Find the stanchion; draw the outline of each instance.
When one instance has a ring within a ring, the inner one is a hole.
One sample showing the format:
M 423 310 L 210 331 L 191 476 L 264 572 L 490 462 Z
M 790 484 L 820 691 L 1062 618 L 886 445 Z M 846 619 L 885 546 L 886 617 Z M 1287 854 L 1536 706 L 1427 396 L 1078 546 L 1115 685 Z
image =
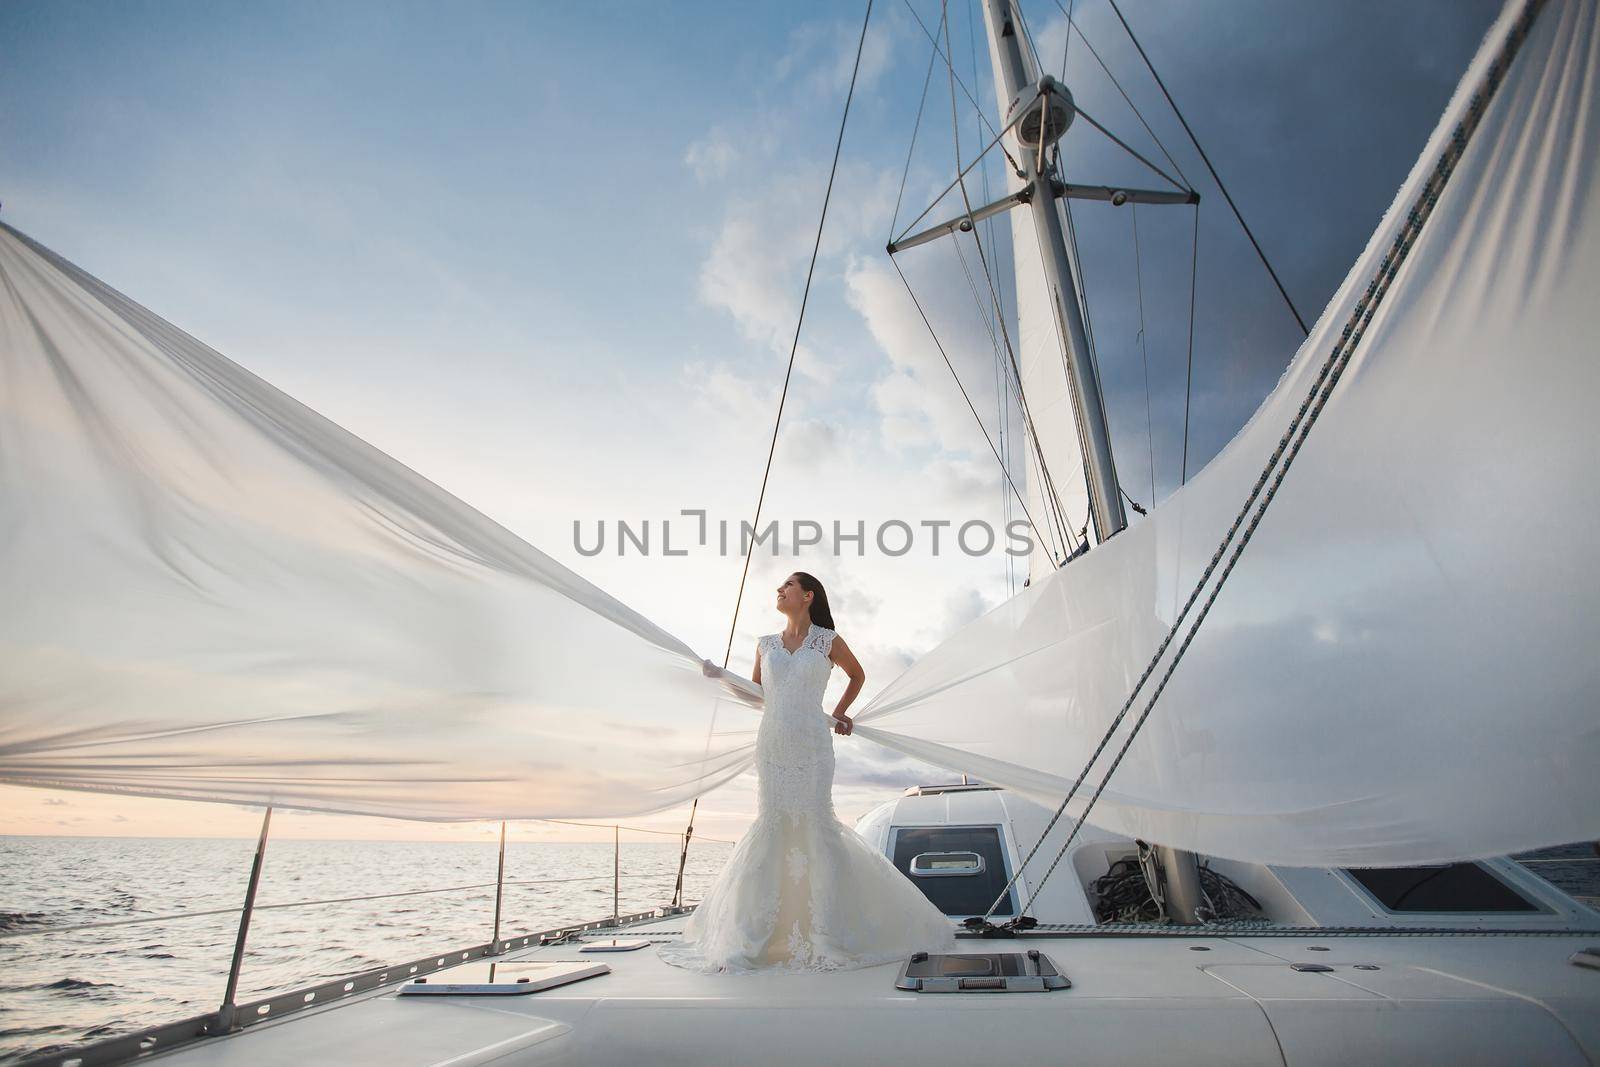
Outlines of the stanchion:
M 499 934 L 500 934 L 505 864 L 506 825 L 503 820 L 500 829 L 499 852 L 497 874 L 494 915 L 490 954 L 497 955 L 501 950 Z
M 232 1030 L 236 1007 L 235 1003 L 239 978 L 260 877 L 262 871 L 272 810 L 269 804 L 265 810 L 262 824 L 249 878 L 223 1001 L 217 1015 L 217 1033 L 226 1033 Z

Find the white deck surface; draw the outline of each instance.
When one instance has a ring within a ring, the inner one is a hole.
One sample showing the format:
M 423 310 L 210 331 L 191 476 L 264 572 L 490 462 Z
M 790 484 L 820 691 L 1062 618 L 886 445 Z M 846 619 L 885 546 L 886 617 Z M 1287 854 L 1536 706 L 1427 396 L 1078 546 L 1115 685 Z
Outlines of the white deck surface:
M 1567 962 L 1574 951 L 1600 940 L 1590 937 L 1427 936 L 1200 938 L 1064 938 L 952 943 L 953 951 L 1043 950 L 1073 982 L 1071 990 L 1026 994 L 913 994 L 894 989 L 898 964 L 833 974 L 699 975 L 658 960 L 654 946 L 631 953 L 579 954 L 576 943 L 509 953 L 499 959 L 605 962 L 614 973 L 542 993 L 512 997 L 397 997 L 393 987 L 189 1046 L 159 1058 L 176 1066 L 359 1063 L 465 1067 L 472 1064 L 932 1064 L 1044 1063 L 1325 1064 L 1341 1063 L 1584 1064 L 1600 1059 L 1600 973 Z M 629 927 L 623 936 L 667 940 L 682 928 L 681 916 Z M 1294 972 L 1291 962 L 1328 963 L 1332 973 Z

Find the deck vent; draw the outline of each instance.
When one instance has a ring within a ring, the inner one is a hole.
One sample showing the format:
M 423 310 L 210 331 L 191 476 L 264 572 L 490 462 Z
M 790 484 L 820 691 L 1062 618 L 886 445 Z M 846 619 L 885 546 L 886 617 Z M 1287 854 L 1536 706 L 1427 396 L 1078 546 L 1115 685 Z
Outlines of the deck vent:
M 1043 992 L 1071 988 L 1070 980 L 1059 972 L 1050 958 L 1036 949 L 1024 953 L 1008 952 L 966 954 L 934 954 L 919 952 L 913 955 L 902 968 L 895 985 L 901 990 L 924 993 L 998 993 Z

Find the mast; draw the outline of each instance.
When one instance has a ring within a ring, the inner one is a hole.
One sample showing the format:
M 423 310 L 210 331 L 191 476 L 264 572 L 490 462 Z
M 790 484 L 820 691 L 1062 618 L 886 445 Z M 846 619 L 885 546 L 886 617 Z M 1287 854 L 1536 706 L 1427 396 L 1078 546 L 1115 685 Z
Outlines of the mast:
M 1059 193 L 1046 167 L 1040 165 L 1045 153 L 1030 151 L 1020 138 L 1016 162 L 1021 170 L 1054 313 L 1082 447 L 1091 513 L 1098 541 L 1103 541 L 1127 527 L 1126 516 L 1122 504 L 1100 386 L 1091 356 L 1077 291 L 1072 277 L 1065 236 L 1055 202 Z M 1058 138 L 1071 118 L 1070 98 L 1053 79 L 1040 79 L 1026 50 L 1012 0 L 985 0 L 986 21 L 996 62 L 997 87 L 1003 88 L 1001 107 L 1029 96 L 1040 102 L 1049 119 L 1040 118 L 1040 137 L 1048 145 L 1051 131 Z M 1057 119 L 1057 94 L 1066 99 L 1065 121 Z
M 1038 110 L 1036 118 L 1025 114 L 1012 131 L 1023 188 L 1013 196 L 1031 215 L 1063 357 L 1081 447 L 1091 513 L 1098 541 L 1103 541 L 1127 528 L 1127 522 L 1116 472 L 1102 395 L 1071 270 L 1066 238 L 1054 200 L 1070 193 L 1068 185 L 1054 179 L 1045 163 L 1047 148 L 1064 133 L 1075 112 L 1069 92 L 1055 80 L 1038 72 L 1027 50 L 1013 0 L 984 0 L 985 18 L 994 60 L 1001 122 L 1009 122 L 1019 111 Z M 1195 854 L 1162 846 L 1157 851 L 1163 874 L 1163 897 L 1169 917 L 1179 923 L 1196 923 L 1204 899 Z M 1131 198 L 1125 192 L 1110 201 L 1119 205 Z

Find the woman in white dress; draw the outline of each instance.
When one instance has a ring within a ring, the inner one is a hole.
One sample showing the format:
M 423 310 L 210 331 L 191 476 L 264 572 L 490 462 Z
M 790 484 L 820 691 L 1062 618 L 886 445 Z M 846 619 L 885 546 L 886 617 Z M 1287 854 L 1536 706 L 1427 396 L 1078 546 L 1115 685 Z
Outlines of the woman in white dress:
M 947 946 L 954 926 L 909 879 L 835 816 L 831 794 L 834 769 L 833 734 L 850 735 L 853 723 L 846 712 L 864 684 L 865 672 L 842 638 L 837 636 L 822 584 L 806 572 L 790 575 L 777 590 L 776 607 L 788 618 L 784 631 L 758 639 L 754 680 L 762 686 L 765 706 L 757 737 L 758 814 L 716 881 L 686 925 L 682 942 L 662 946 L 661 957 L 676 965 L 704 971 L 825 970 L 868 966 Z M 835 664 L 851 679 L 830 719 L 822 710 L 823 693 Z

